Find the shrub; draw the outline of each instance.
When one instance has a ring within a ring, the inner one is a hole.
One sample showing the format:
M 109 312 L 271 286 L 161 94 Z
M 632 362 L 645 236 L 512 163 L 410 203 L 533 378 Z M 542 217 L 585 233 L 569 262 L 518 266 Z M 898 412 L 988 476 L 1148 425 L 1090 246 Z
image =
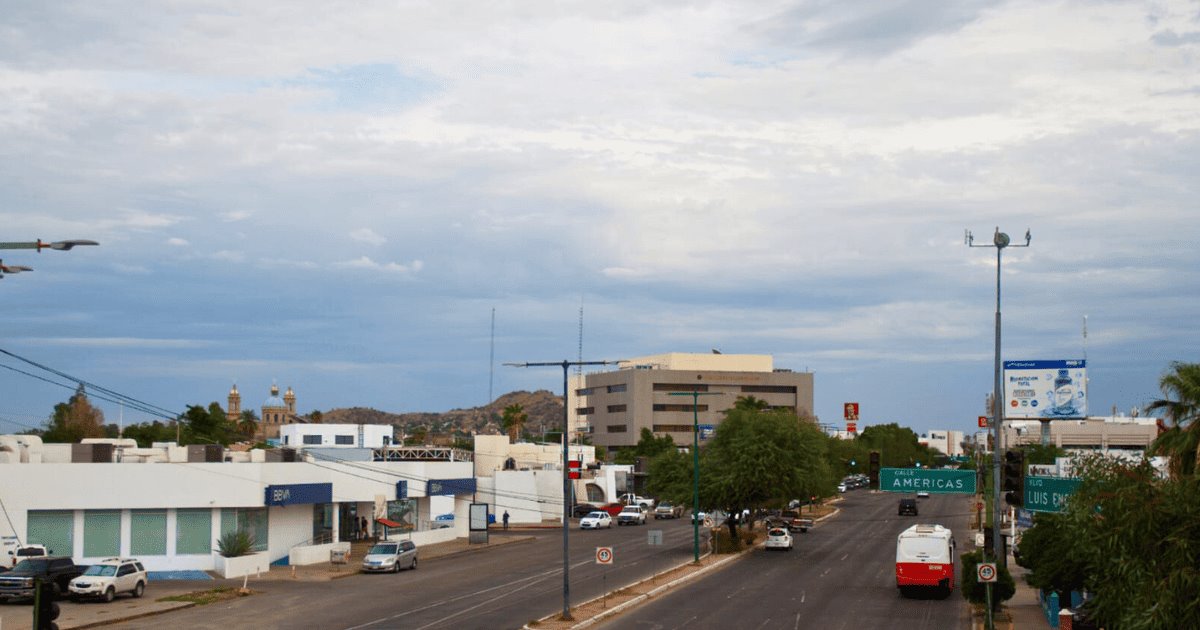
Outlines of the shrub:
M 224 557 L 238 557 L 248 555 L 252 552 L 255 545 L 254 537 L 250 532 L 240 530 L 224 533 L 218 540 L 218 551 Z
M 977 566 L 982 561 L 982 553 L 978 551 L 962 554 L 962 569 L 961 580 L 963 596 L 973 604 L 986 604 L 987 598 L 986 590 L 987 585 L 977 581 Z M 1005 566 L 997 565 L 997 581 L 992 586 L 992 604 L 993 610 L 999 610 L 1001 602 L 1008 600 L 1015 594 L 1015 581 Z

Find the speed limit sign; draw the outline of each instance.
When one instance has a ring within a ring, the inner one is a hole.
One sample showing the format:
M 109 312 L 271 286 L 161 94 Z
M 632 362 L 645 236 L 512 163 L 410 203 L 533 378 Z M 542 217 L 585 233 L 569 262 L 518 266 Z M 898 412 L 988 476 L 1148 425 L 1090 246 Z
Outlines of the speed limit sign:
M 613 562 L 613 551 L 611 547 L 597 547 L 595 555 L 596 563 L 602 565 L 611 565 Z
M 977 567 L 977 572 L 978 582 L 983 583 L 993 583 L 997 581 L 996 568 L 996 563 L 980 563 Z

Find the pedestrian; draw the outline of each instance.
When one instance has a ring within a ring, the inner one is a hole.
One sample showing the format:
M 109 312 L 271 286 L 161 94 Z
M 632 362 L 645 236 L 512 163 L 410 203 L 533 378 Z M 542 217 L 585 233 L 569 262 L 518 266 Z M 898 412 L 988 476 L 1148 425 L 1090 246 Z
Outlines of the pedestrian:
M 509 522 L 510 516 L 506 509 L 502 517 L 504 530 L 508 530 L 509 526 Z
M 366 518 L 363 515 L 360 519 L 360 540 L 364 540 L 367 538 L 368 530 L 368 523 Z

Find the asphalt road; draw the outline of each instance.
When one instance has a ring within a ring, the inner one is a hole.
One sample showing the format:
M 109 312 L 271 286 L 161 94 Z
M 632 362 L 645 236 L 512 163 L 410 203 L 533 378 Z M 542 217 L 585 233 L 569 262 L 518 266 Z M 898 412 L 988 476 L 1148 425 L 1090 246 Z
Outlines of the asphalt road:
M 804 534 L 796 534 L 796 549 L 790 552 L 756 550 L 721 570 L 703 577 L 600 626 L 606 629 L 666 629 L 686 628 L 791 629 L 818 628 L 828 630 L 869 628 L 873 629 L 936 630 L 970 627 L 969 608 L 958 587 L 945 599 L 903 599 L 897 594 L 894 569 L 896 535 L 914 523 L 938 523 L 952 528 L 960 552 L 972 550 L 973 534 L 967 527 L 972 497 L 960 495 L 938 495 L 918 500 L 920 516 L 897 516 L 898 494 L 872 494 L 862 489 L 846 493 L 841 513 Z
M 500 546 L 480 552 L 420 561 L 418 569 L 394 574 L 358 575 L 329 582 L 263 582 L 255 596 L 173 612 L 165 615 L 121 623 L 122 628 L 159 628 L 167 627 L 227 630 L 244 627 L 267 628 L 414 629 L 454 628 L 458 630 L 518 628 L 528 622 L 563 610 L 562 530 L 516 531 L 507 535 L 534 536 L 535 540 Z M 610 530 L 580 531 L 577 526 L 570 531 L 570 593 L 572 605 L 692 559 L 692 528 L 687 520 L 651 521 L 645 526 L 614 527 Z M 595 549 L 599 546 L 613 547 L 615 564 L 606 567 L 595 564 Z M 649 546 L 647 532 L 662 530 L 662 546 Z

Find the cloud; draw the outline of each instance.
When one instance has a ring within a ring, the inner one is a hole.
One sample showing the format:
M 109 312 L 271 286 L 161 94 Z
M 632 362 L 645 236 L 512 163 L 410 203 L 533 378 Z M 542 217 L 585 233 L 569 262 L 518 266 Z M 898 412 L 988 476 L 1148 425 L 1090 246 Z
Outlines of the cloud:
M 220 215 L 223 221 L 228 222 L 235 222 L 244 221 L 252 216 L 250 212 L 242 210 L 238 210 L 236 211 L 232 211 L 222 212 Z
M 28 338 L 29 341 L 52 346 L 58 346 L 92 348 L 129 349 L 191 349 L 207 347 L 212 342 L 189 339 L 166 339 L 123 337 L 102 337 L 82 338 L 52 337 L 50 338 Z
M 391 273 L 395 273 L 409 275 L 417 273 L 424 267 L 424 263 L 420 260 L 414 260 L 408 264 L 399 264 L 394 262 L 382 263 L 376 262 L 367 256 L 363 256 L 357 259 L 334 263 L 334 266 L 339 267 L 355 269 L 364 269 Z
M 166 240 L 168 245 L 175 247 L 187 247 L 191 244 L 185 239 L 177 237 L 172 237 Z
M 386 238 L 378 234 L 370 228 L 361 228 L 351 231 L 349 236 L 354 240 L 378 246 L 387 242 Z
M 240 263 L 245 261 L 245 255 L 243 252 L 227 250 L 219 250 L 211 254 L 210 258 L 217 260 L 234 263 Z

